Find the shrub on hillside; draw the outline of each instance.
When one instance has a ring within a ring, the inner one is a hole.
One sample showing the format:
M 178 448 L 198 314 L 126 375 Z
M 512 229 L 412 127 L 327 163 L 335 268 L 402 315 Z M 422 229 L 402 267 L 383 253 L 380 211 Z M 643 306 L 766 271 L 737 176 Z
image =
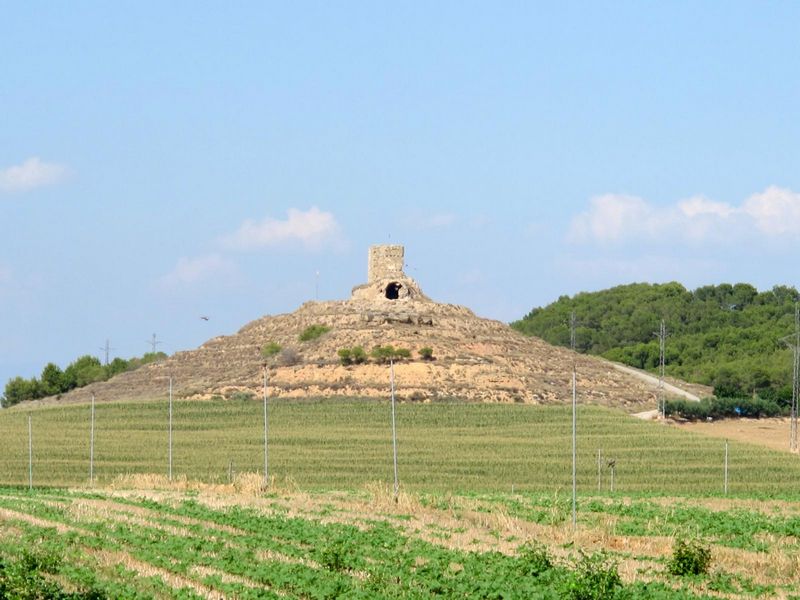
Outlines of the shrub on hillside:
M 281 345 L 273 341 L 270 341 L 263 346 L 261 350 L 261 354 L 263 358 L 271 358 L 277 355 L 282 349 Z
M 339 358 L 341 364 L 345 366 L 352 364 L 352 352 L 350 348 L 342 348 L 338 350 L 337 354 Z
M 761 398 L 706 398 L 698 402 L 686 400 L 668 400 L 665 404 L 665 412 L 667 416 L 680 417 L 689 420 L 699 420 L 742 417 L 751 418 L 762 418 L 779 416 L 785 413 L 785 407 L 781 407 L 777 402 Z
M 395 350 L 393 346 L 389 345 L 383 346 L 374 346 L 370 353 L 370 357 L 376 362 L 380 364 L 388 363 L 392 358 L 393 360 L 395 354 Z
M 709 547 L 698 540 L 689 540 L 677 539 L 673 547 L 673 553 L 668 565 L 668 569 L 669 573 L 677 576 L 700 575 L 708 573 L 711 562 L 711 552 Z
M 351 358 L 354 364 L 362 364 L 367 361 L 367 354 L 362 346 L 355 346 L 350 349 L 351 351 Z
M 324 334 L 330 331 L 331 328 L 327 326 L 319 324 L 315 324 L 308 327 L 299 335 L 299 341 L 304 342 L 315 340 Z
M 428 361 L 433 360 L 433 349 L 428 346 L 418 349 L 418 353 L 423 360 Z
M 282 366 L 293 366 L 299 364 L 302 360 L 300 355 L 295 348 L 288 347 L 283 349 L 282 349 L 278 355 L 277 360 L 278 364 Z

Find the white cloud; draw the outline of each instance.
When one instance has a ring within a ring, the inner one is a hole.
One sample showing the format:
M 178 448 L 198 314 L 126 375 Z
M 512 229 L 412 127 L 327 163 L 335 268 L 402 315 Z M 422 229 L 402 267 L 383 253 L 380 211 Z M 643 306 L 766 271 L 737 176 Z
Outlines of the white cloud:
M 181 257 L 172 271 L 162 277 L 159 282 L 163 287 L 170 288 L 193 285 L 211 280 L 231 281 L 237 275 L 238 269 L 233 262 L 217 254 L 212 254 L 193 258 Z
M 236 232 L 223 238 L 222 243 L 229 247 L 243 250 L 274 246 L 295 242 L 300 244 L 307 248 L 317 248 L 329 243 L 336 243 L 340 241 L 340 228 L 333 214 L 329 212 L 323 211 L 316 207 L 312 207 L 308 210 L 304 211 L 292 208 L 287 211 L 287 218 L 283 220 L 267 218 L 259 222 L 251 220 L 245 221 Z
M 574 218 L 567 238 L 573 242 L 593 241 L 606 242 L 615 241 L 631 237 L 640 237 L 650 235 L 657 231 L 659 226 L 659 216 L 652 206 L 639 197 L 627 195 L 607 194 L 590 199 L 590 209 Z
M 21 164 L 0 169 L 0 191 L 7 192 L 22 192 L 49 185 L 53 185 L 62 181 L 69 175 L 69 169 L 62 165 L 43 162 L 37 156 L 28 159 Z
M 621 243 L 631 241 L 665 242 L 670 241 L 701 242 L 725 240 L 738 240 L 745 236 L 751 237 L 754 229 L 763 234 L 800 236 L 800 195 L 790 190 L 771 186 L 761 193 L 751 196 L 738 206 L 697 196 L 681 200 L 672 205 L 658 206 L 636 196 L 609 194 L 590 199 L 589 209 L 573 218 L 567 236 L 568 241 L 575 243 Z
M 800 235 L 800 194 L 775 186 L 770 186 L 762 193 L 753 195 L 744 202 L 742 210 L 755 221 L 757 228 L 762 232 L 769 235 L 780 235 L 787 234 Z

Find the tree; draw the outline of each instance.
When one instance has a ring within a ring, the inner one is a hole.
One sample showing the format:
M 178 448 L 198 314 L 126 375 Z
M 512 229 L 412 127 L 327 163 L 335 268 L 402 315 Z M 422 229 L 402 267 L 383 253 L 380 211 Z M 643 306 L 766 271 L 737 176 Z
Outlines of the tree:
M 48 363 L 43 370 L 40 379 L 41 391 L 44 396 L 56 395 L 66 391 L 65 384 L 64 374 L 60 367 L 52 363 Z
M 69 382 L 70 388 L 75 387 L 82 387 L 96 381 L 105 380 L 107 376 L 105 370 L 100 362 L 95 356 L 85 355 L 78 358 L 65 369 L 64 374 L 65 379 Z
M 130 367 L 129 362 L 124 359 L 117 357 L 112 360 L 106 367 L 107 378 L 110 378 L 120 373 L 127 371 Z
M 5 387 L 3 406 L 8 407 L 22 402 L 40 397 L 39 382 L 34 378 L 29 380 L 18 376 L 8 381 Z

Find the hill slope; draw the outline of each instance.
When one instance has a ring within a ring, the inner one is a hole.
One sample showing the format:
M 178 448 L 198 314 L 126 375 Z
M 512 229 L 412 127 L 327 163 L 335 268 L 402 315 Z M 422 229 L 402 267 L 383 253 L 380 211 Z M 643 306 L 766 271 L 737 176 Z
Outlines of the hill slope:
M 229 396 L 239 390 L 261 395 L 264 359 L 260 350 L 272 341 L 284 351 L 269 362 L 269 395 L 278 397 L 387 396 L 389 392 L 389 367 L 372 361 L 360 365 L 342 366 L 337 355 L 338 349 L 360 345 L 368 351 L 379 344 L 409 349 L 413 356 L 394 365 L 398 398 L 419 401 L 453 398 L 493 402 L 559 403 L 569 401 L 572 363 L 576 360 L 582 401 L 639 410 L 655 404 L 654 386 L 613 368 L 608 362 L 547 344 L 540 339 L 523 336 L 501 322 L 479 318 L 464 307 L 436 303 L 426 299 L 403 301 L 355 298 L 348 301 L 306 303 L 293 313 L 266 317 L 251 322 L 234 335 L 214 338 L 195 350 L 179 352 L 165 360 L 68 393 L 61 399 L 86 401 L 94 393 L 99 400 L 164 397 L 171 375 L 177 396 L 203 398 L 215 395 Z M 298 336 L 311 325 L 322 325 L 330 329 L 317 339 L 301 342 Z M 427 362 L 418 357 L 419 348 L 432 347 L 435 359 Z
M 543 308 L 536 308 L 511 326 L 524 333 L 540 337 L 551 343 L 565 346 L 569 344 L 568 322 L 570 313 L 574 310 L 579 326 L 576 332 L 576 348 L 582 352 L 598 355 L 639 368 L 655 370 L 659 360 L 659 344 L 654 334 L 658 329 L 660 320 L 665 318 L 668 335 L 666 350 L 666 372 L 674 377 L 714 386 L 723 395 L 746 395 L 755 391 L 763 396 L 781 399 L 791 398 L 791 354 L 778 340 L 793 332 L 795 304 L 800 296 L 794 287 L 777 286 L 769 291 L 759 293 L 753 286 L 746 284 L 707 286 L 690 291 L 675 282 L 655 285 L 641 283 L 619 286 L 603 291 L 566 296 Z

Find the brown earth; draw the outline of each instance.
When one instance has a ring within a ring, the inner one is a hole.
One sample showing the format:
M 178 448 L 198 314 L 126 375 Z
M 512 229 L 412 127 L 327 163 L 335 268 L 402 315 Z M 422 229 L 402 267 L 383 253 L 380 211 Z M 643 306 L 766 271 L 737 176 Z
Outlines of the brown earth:
M 351 396 L 387 398 L 389 391 L 389 367 L 371 361 L 361 365 L 342 366 L 337 355 L 338 349 L 360 345 L 368 352 L 377 344 L 409 349 L 413 358 L 395 364 L 396 394 L 401 401 L 431 401 L 454 398 L 470 401 L 545 404 L 567 403 L 571 398 L 571 368 L 575 362 L 581 402 L 620 407 L 632 413 L 655 406 L 656 386 L 614 369 L 610 362 L 549 345 L 538 338 L 526 337 L 500 322 L 476 317 L 468 308 L 434 302 L 420 294 L 410 299 L 390 300 L 361 286 L 349 301 L 308 302 L 292 313 L 260 318 L 244 326 L 237 334 L 213 338 L 195 350 L 179 352 L 162 361 L 68 393 L 61 400 L 86 402 L 94 393 L 98 401 L 165 397 L 171 375 L 176 396 L 190 398 L 226 397 L 238 391 L 262 394 L 264 357 L 260 353 L 265 344 L 273 341 L 282 347 L 281 354 L 269 360 L 269 396 L 274 397 L 318 397 Z M 313 341 L 299 342 L 299 334 L 312 325 L 325 325 L 331 330 Z M 418 350 L 425 346 L 433 348 L 434 360 L 421 360 Z
M 773 418 L 771 419 L 734 419 L 718 420 L 710 422 L 693 422 L 675 423 L 675 426 L 683 430 L 691 431 L 714 437 L 761 445 L 776 450 L 789 452 L 790 424 L 788 418 Z

